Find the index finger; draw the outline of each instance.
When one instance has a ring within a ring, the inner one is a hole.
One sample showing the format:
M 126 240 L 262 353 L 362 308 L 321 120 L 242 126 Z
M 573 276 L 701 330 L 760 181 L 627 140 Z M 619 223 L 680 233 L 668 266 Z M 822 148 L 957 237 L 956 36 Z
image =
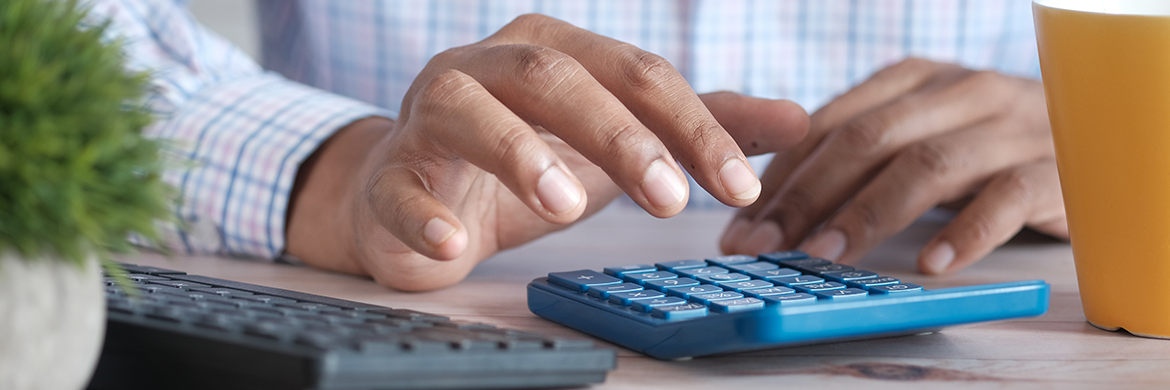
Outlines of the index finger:
M 491 39 L 501 42 L 524 42 L 549 47 L 569 55 L 581 64 L 599 83 L 616 97 L 648 128 L 655 134 L 703 188 L 724 203 L 733 206 L 745 206 L 755 201 L 762 188 L 759 181 L 736 142 L 714 117 L 678 71 L 665 59 L 631 45 L 587 31 L 562 21 L 539 15 L 527 15 L 519 18 Z

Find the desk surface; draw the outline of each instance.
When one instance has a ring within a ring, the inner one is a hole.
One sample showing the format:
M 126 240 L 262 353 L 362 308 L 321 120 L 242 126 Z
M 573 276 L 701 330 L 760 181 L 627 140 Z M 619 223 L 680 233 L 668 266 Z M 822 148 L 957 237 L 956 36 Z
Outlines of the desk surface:
M 1085 322 L 1078 295 L 1070 246 L 1042 237 L 1019 237 L 970 268 L 942 278 L 916 274 L 913 260 L 918 250 L 944 222 L 935 218 L 925 218 L 872 253 L 859 266 L 931 288 L 1042 278 L 1052 285 L 1050 312 L 1042 317 L 950 328 L 933 334 L 769 350 L 681 361 L 659 361 L 618 347 L 618 367 L 598 389 L 649 389 L 714 388 L 738 389 L 838 385 L 867 389 L 898 388 L 917 382 L 950 388 L 1031 387 L 1056 388 L 1170 388 L 1170 341 L 1147 339 L 1095 329 Z M 310 268 L 208 257 L 179 257 L 167 259 L 150 253 L 126 258 L 127 262 L 179 269 L 193 273 L 383 305 L 436 313 L 460 319 L 555 335 L 584 338 L 590 337 L 535 316 L 526 309 L 525 286 L 530 280 L 553 271 L 692 258 L 718 254 L 716 241 L 730 214 L 726 211 L 694 212 L 661 221 L 640 212 L 612 208 L 573 228 L 547 237 L 519 249 L 505 252 L 483 263 L 464 282 L 444 290 L 422 293 L 405 293 L 388 290 L 367 279 L 324 272 Z

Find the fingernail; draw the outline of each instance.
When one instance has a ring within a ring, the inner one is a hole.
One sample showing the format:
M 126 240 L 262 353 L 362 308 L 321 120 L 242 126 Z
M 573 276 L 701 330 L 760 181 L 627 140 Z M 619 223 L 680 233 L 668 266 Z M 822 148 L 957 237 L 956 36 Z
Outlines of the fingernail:
M 457 232 L 457 229 L 452 225 L 442 219 L 435 217 L 428 221 L 424 227 L 423 235 L 428 244 L 433 247 L 437 247 L 445 242 Z
M 954 259 L 955 253 L 953 246 L 947 242 L 944 241 L 930 249 L 923 257 L 923 265 L 927 272 L 934 274 L 941 274 L 945 272 Z
M 544 172 L 540 178 L 536 190 L 536 194 L 543 207 L 552 214 L 561 214 L 573 210 L 581 202 L 581 195 L 578 188 L 563 170 L 558 165 L 553 165 Z
M 659 208 L 671 208 L 679 204 L 684 200 L 686 192 L 686 185 L 676 172 L 664 161 L 660 159 L 654 161 L 646 171 L 642 185 L 642 190 L 649 201 L 655 206 Z
M 739 252 L 738 248 L 750 232 L 751 226 L 750 221 L 743 219 L 735 218 L 728 226 L 724 232 L 721 241 L 721 247 L 730 254 L 730 252 Z
M 720 170 L 719 174 L 720 180 L 724 190 L 732 197 L 739 200 L 751 200 L 756 198 L 761 191 L 761 185 L 759 180 L 745 162 L 738 159 L 732 158 L 727 161 Z
M 743 243 L 743 251 L 747 253 L 753 253 L 757 254 L 777 250 L 783 242 L 783 234 L 778 224 L 772 221 L 763 221 L 754 228 Z
M 839 230 L 833 229 L 819 234 L 805 244 L 803 250 L 811 256 L 824 258 L 832 260 L 837 260 L 843 253 L 847 244 L 845 235 Z

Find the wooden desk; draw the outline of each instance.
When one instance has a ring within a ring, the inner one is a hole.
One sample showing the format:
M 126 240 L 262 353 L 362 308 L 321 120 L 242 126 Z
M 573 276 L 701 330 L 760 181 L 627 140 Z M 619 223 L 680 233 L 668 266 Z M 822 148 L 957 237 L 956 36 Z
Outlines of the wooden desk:
M 1020 237 L 971 268 L 945 278 L 916 275 L 913 260 L 919 249 L 943 223 L 927 217 L 871 254 L 861 266 L 931 288 L 1042 278 L 1052 285 L 1051 311 L 1043 317 L 951 328 L 934 334 L 771 350 L 681 361 L 660 361 L 620 348 L 618 367 L 598 389 L 662 389 L 721 388 L 725 389 L 804 388 L 902 389 L 913 382 L 936 388 L 1040 387 L 1045 388 L 1170 388 L 1170 342 L 1096 330 L 1085 322 L 1079 300 L 1070 247 L 1065 243 L 1037 237 Z M 693 212 L 667 220 L 658 220 L 641 212 L 612 208 L 574 228 L 550 236 L 522 248 L 506 252 L 482 264 L 464 282 L 445 290 L 423 293 L 401 293 L 382 288 L 368 279 L 328 273 L 308 268 L 220 258 L 181 257 L 168 259 L 146 253 L 125 261 L 179 269 L 193 273 L 389 306 L 432 312 L 456 318 L 569 337 L 589 337 L 532 315 L 526 308 L 525 284 L 547 272 L 699 257 L 718 254 L 716 241 L 730 215 L 727 211 Z

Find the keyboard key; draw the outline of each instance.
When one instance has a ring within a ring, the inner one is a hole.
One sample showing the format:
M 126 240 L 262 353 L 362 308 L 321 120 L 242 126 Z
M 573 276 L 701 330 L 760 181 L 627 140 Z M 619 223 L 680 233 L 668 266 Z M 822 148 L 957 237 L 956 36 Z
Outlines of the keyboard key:
M 162 285 L 186 289 L 200 287 L 206 288 L 207 287 L 211 287 L 213 286 L 203 284 L 185 281 L 175 280 L 150 280 L 149 283 Z
M 744 281 L 750 280 L 750 277 L 737 273 L 729 273 L 725 274 L 706 275 L 695 278 L 703 282 L 713 284 L 719 284 Z
M 682 269 L 677 271 L 678 274 L 686 277 L 695 278 L 706 275 L 721 274 L 725 274 L 730 272 L 727 268 L 717 267 L 711 266 L 713 267 L 708 267 L 688 269 Z
M 830 261 L 822 258 L 805 258 L 801 259 L 797 259 L 781 260 L 777 262 L 782 266 L 786 266 L 795 269 L 802 270 L 806 270 L 807 267 L 813 267 L 834 264 Z
M 712 311 L 723 313 L 729 313 L 750 310 L 761 309 L 765 307 L 765 301 L 755 298 L 740 298 L 742 299 L 727 300 L 723 300 L 712 302 L 709 306 Z
M 700 268 L 708 266 L 708 263 L 700 260 L 680 260 L 674 261 L 656 263 L 657 267 L 663 270 L 672 271 L 676 271 L 682 269 Z
M 822 276 L 827 279 L 844 283 L 857 280 L 877 278 L 878 274 L 870 271 L 862 270 L 853 270 L 847 271 L 828 272 L 822 273 Z
M 822 282 L 820 283 L 814 283 L 794 285 L 793 288 L 799 291 L 809 293 L 833 290 L 838 290 L 847 288 L 844 284 L 836 282 Z
M 868 289 L 877 294 L 897 294 L 923 291 L 922 287 L 918 285 L 907 283 L 900 283 L 898 284 L 873 286 Z
M 703 304 L 708 305 L 715 301 L 735 299 L 740 299 L 744 297 L 744 295 L 736 292 L 727 291 L 718 292 L 705 294 L 695 294 L 690 296 L 689 299 Z
M 627 274 L 651 272 L 657 271 L 657 268 L 652 265 L 644 264 L 639 265 L 632 265 L 622 266 L 608 267 L 603 270 L 605 274 L 620 278 Z
M 745 273 L 753 271 L 778 269 L 780 267 L 773 263 L 756 261 L 756 262 L 737 264 L 727 265 L 726 268 L 742 273 Z
M 207 288 L 191 288 L 192 291 L 202 292 L 214 294 L 222 296 L 232 297 L 253 295 L 253 293 L 228 288 L 211 287 Z
M 655 307 L 651 315 L 668 320 L 673 320 L 694 318 L 706 316 L 708 312 L 707 306 L 697 303 L 690 303 L 680 305 Z
M 643 287 L 639 285 L 631 283 L 619 283 L 621 284 L 597 286 L 591 286 L 587 291 L 587 295 L 605 300 L 608 299 L 611 293 L 629 292 L 634 291 L 643 290 Z
M 643 291 L 622 292 L 610 294 L 609 301 L 610 303 L 619 304 L 624 306 L 628 306 L 636 302 L 634 301 L 666 297 L 665 294 L 659 291 L 649 290 L 641 290 Z
M 773 284 L 762 280 L 750 280 L 746 281 L 725 283 L 720 284 L 721 287 L 742 293 L 742 290 L 755 289 L 759 289 L 773 287 Z
M 633 303 L 631 307 L 633 310 L 646 313 L 650 313 L 655 307 L 679 305 L 687 303 L 686 299 L 674 296 L 667 296 L 665 297 L 646 300 L 638 300 Z
M 685 299 L 690 297 L 690 295 L 711 293 L 725 291 L 721 288 L 713 285 L 695 285 L 697 286 L 679 287 L 669 287 L 666 292 L 669 294 L 681 297 Z
M 647 281 L 644 285 L 648 288 L 666 292 L 669 287 L 681 287 L 696 286 L 700 284 L 697 280 L 686 278 L 676 278 L 674 279 L 655 280 Z
M 779 268 L 777 269 L 753 271 L 748 271 L 747 274 L 752 277 L 766 280 L 770 280 L 780 278 L 799 276 L 801 272 L 788 268 Z
M 787 261 L 807 259 L 809 258 L 809 254 L 799 251 L 783 251 L 779 252 L 766 253 L 758 255 L 760 260 L 776 263 Z
M 671 279 L 677 279 L 679 275 L 666 271 L 655 271 L 657 272 L 639 273 L 627 274 L 623 276 L 623 279 L 630 282 L 640 284 L 645 284 L 649 281 Z
M 808 266 L 803 268 L 812 273 L 821 274 L 833 272 L 839 272 L 852 271 L 856 268 L 847 265 L 837 264 L 825 264 L 827 265 L 813 266 Z
M 808 275 L 800 275 L 798 276 L 788 277 L 772 279 L 771 282 L 791 287 L 796 285 L 818 283 L 824 282 L 824 279 L 816 276 Z
M 580 271 L 559 272 L 549 273 L 548 281 L 555 284 L 582 292 L 587 291 L 589 287 L 594 286 L 622 283 L 619 279 L 590 270 L 578 270 Z
M 775 295 L 791 294 L 795 292 L 795 290 L 791 288 L 779 286 L 764 288 L 758 289 L 742 290 L 741 292 L 749 296 L 759 298 L 766 296 Z
M 272 304 L 285 303 L 292 304 L 297 302 L 295 300 L 286 298 L 264 295 L 240 295 L 236 296 L 230 296 L 231 298 L 239 300 L 257 303 Z
M 875 286 L 886 285 L 891 285 L 901 283 L 898 279 L 891 277 L 884 277 L 880 276 L 876 278 L 865 279 L 850 281 L 848 284 L 855 287 L 862 288 L 866 288 Z
M 727 266 L 728 265 L 749 263 L 758 261 L 758 258 L 754 256 L 742 255 L 729 255 L 725 256 L 721 256 L 706 259 L 707 262 L 713 265 Z
M 815 295 L 836 301 L 837 300 L 845 300 L 862 298 L 866 297 L 870 294 L 865 290 L 854 288 L 846 288 L 844 289 L 840 289 L 824 291 L 819 291 L 815 292 Z
M 817 297 L 813 295 L 805 293 L 797 293 L 793 294 L 775 295 L 766 296 L 759 298 L 767 303 L 772 304 L 777 304 L 783 306 L 807 304 L 815 303 L 817 301 Z

